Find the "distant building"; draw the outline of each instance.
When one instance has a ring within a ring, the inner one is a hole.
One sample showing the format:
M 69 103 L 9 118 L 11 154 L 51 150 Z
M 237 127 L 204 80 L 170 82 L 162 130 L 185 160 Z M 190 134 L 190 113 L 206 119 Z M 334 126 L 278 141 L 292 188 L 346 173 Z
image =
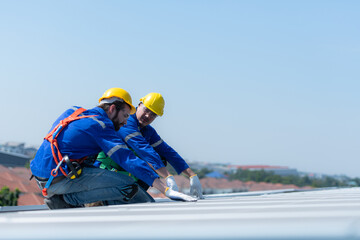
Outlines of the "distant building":
M 277 175 L 284 176 L 294 175 L 299 176 L 299 173 L 296 169 L 283 166 L 260 165 L 242 165 L 220 164 L 216 163 L 196 162 L 189 162 L 190 167 L 199 170 L 205 168 L 211 171 L 216 171 L 222 174 L 234 173 L 239 169 L 255 171 L 263 170 L 268 172 L 272 172 Z
M 26 143 L 9 142 L 6 143 L 1 145 L 0 146 L 0 150 L 4 152 L 11 153 L 24 154 L 25 144 Z
M 35 155 L 38 149 L 39 148 L 37 148 L 33 146 L 29 147 L 27 147 L 24 149 L 24 153 L 25 155 L 31 157 L 29 158 L 33 158 Z
M 282 166 L 278 166 L 260 165 L 228 165 L 229 172 L 230 172 L 234 173 L 235 172 L 239 169 L 254 171 L 258 171 L 263 170 L 268 172 L 272 172 L 277 175 L 284 176 L 294 175 L 298 176 L 299 174 L 299 172 L 295 169 L 291 169 L 287 167 Z
M 211 178 L 215 178 L 219 179 L 220 178 L 226 178 L 227 180 L 227 177 L 223 174 L 217 171 L 212 171 L 214 172 L 211 172 L 205 175 L 205 177 Z
M 0 147 L 0 164 L 9 167 L 24 167 L 34 156 L 37 150 L 35 147 L 25 147 L 25 143 L 11 142 L 6 142 L 5 144 L 1 144 Z
M 29 162 L 31 158 L 27 156 L 20 154 L 12 153 L 8 153 L 0 151 L 0 165 L 2 165 L 8 167 L 23 167 Z
M 26 148 L 25 143 L 13 142 L 7 142 L 4 144 L 0 144 L 0 151 L 6 153 L 17 154 L 24 155 L 31 158 L 36 154 L 37 150 L 37 148 L 33 146 L 27 147 Z
M 311 179 L 322 179 L 326 177 L 328 175 L 320 173 L 306 172 L 299 172 L 300 177 L 307 177 Z
M 189 166 L 193 169 L 195 169 L 199 170 L 205 168 L 211 171 L 215 171 L 219 172 L 223 174 L 228 172 L 228 164 L 211 163 L 203 162 L 188 162 Z

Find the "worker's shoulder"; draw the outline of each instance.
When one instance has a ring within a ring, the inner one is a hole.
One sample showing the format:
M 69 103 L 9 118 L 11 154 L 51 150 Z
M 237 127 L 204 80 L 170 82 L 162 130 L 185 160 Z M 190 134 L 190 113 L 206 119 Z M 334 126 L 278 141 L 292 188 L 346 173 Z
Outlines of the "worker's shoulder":
M 89 127 L 91 126 L 92 127 L 97 126 L 104 129 L 108 127 L 112 127 L 113 125 L 111 121 L 104 110 L 98 107 L 94 107 L 96 108 L 87 109 L 87 110 L 83 112 L 83 116 L 89 116 L 89 118 L 85 118 L 83 119 Z
M 106 112 L 101 108 L 99 107 L 95 107 L 93 108 L 87 109 L 82 113 L 85 115 L 95 115 L 99 117 L 107 117 L 107 116 Z

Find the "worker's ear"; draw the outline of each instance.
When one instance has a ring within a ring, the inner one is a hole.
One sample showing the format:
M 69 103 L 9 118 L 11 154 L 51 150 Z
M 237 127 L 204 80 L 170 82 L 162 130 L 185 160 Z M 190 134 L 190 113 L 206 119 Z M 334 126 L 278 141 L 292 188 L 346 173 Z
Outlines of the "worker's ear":
M 114 112 L 116 112 L 116 108 L 115 104 L 112 104 L 109 108 L 109 113 L 112 114 Z

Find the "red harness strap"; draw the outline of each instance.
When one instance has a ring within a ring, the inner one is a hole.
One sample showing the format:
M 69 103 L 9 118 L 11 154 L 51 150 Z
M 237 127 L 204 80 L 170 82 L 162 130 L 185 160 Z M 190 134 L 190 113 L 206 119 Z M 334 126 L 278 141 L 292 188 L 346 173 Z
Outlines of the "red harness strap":
M 60 121 L 60 123 L 52 129 L 52 131 L 47 134 L 47 135 L 44 139 L 50 142 L 51 145 L 52 155 L 57 166 L 59 163 L 63 158 L 58 145 L 57 138 L 60 132 L 70 123 L 76 120 L 78 120 L 84 118 L 93 117 L 97 115 L 82 116 L 78 116 L 85 111 L 87 110 L 83 108 L 78 108 L 78 109 L 74 111 L 71 115 L 64 119 Z M 60 164 L 60 169 L 64 176 L 67 176 L 67 174 Z M 56 177 L 57 175 L 57 170 L 55 173 L 54 169 L 55 170 L 54 168 L 51 172 L 51 176 Z M 76 161 L 81 163 L 84 159 L 84 158 L 76 160 L 72 160 L 72 161 Z M 57 153 L 56 155 L 55 149 L 56 147 Z

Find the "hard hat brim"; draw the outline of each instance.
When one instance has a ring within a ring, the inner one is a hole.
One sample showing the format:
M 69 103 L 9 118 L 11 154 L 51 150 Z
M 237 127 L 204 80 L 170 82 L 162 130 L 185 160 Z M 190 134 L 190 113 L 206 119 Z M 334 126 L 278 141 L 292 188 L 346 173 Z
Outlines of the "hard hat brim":
M 120 101 L 125 102 L 128 106 L 129 104 L 130 109 L 130 113 L 131 115 L 135 113 L 136 112 L 136 108 L 128 101 L 121 98 L 116 97 L 112 97 L 110 98 L 100 98 L 99 100 L 99 104 L 106 103 L 110 103 L 110 104 L 116 101 Z

